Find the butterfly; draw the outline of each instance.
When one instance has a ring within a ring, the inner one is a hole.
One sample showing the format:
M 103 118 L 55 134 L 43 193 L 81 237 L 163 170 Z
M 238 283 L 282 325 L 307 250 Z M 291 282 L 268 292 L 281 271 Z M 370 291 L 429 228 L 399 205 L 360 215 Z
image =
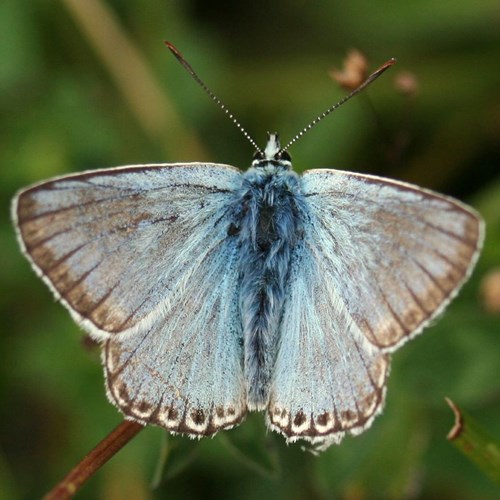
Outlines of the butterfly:
M 383 408 L 391 353 L 417 334 L 443 311 L 472 271 L 484 239 L 482 218 L 471 208 L 451 198 L 406 183 L 374 176 L 329 169 L 309 170 L 300 176 L 294 172 L 287 149 L 310 125 L 282 149 L 277 133 L 269 134 L 266 148 L 258 149 L 247 172 L 225 164 L 189 163 L 127 166 L 68 175 L 28 187 L 14 198 L 12 211 L 21 247 L 32 266 L 76 321 L 101 344 L 108 399 L 129 419 L 193 437 L 210 435 L 241 423 L 248 411 L 265 411 L 268 428 L 283 435 L 287 441 L 305 440 L 320 450 L 367 429 Z M 174 46 L 168 44 L 173 53 L 217 102 Z M 367 79 L 371 82 L 387 65 Z

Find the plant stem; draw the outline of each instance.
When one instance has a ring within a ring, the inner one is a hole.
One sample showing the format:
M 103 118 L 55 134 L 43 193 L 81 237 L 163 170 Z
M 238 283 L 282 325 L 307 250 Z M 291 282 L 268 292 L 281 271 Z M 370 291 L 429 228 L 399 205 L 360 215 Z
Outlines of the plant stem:
M 139 432 L 144 428 L 140 423 L 129 421 L 123 421 L 91 451 L 87 454 L 79 464 L 70 471 L 68 475 L 49 492 L 45 495 L 44 500 L 62 500 L 72 498 L 86 481 L 111 458 Z

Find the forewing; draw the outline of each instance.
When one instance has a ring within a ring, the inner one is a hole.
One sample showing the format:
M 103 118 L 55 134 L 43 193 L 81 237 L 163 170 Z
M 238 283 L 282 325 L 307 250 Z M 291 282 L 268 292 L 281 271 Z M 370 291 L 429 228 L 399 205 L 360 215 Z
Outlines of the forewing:
M 332 170 L 307 171 L 303 178 L 303 190 L 308 204 L 311 233 L 307 237 L 317 247 L 322 271 L 336 287 L 340 300 L 369 343 L 380 349 L 391 351 L 416 334 L 448 304 L 470 273 L 477 259 L 483 238 L 483 224 L 478 214 L 468 207 L 453 199 L 404 183 L 375 177 Z
M 208 435 L 237 424 L 246 412 L 246 399 L 243 375 L 242 330 L 239 303 L 238 251 L 234 240 L 228 239 L 206 255 L 182 290 L 172 298 L 172 306 L 167 314 L 153 323 L 149 329 L 132 336 L 110 338 L 106 343 L 103 358 L 106 375 L 108 397 L 129 418 L 145 424 L 152 423 L 166 428 L 173 432 L 180 432 L 192 435 Z
M 308 440 L 319 450 L 324 449 L 333 443 L 339 443 L 346 432 L 357 434 L 369 426 L 375 416 L 382 409 L 385 392 L 385 383 L 389 368 L 389 356 L 364 344 L 359 331 L 338 293 L 338 284 L 322 269 L 321 254 L 315 248 L 316 242 L 304 242 L 294 254 L 283 318 L 280 330 L 280 343 L 270 391 L 267 421 L 270 428 L 279 432 L 292 442 L 298 439 Z
M 159 317 L 168 312 L 173 295 L 193 280 L 193 273 L 227 235 L 229 220 L 228 212 L 233 191 L 240 186 L 241 173 L 236 169 L 228 166 L 211 164 L 174 164 L 137 166 L 95 171 L 58 178 L 29 188 L 19 193 L 13 204 L 13 217 L 17 225 L 21 245 L 33 266 L 77 321 L 97 338 L 105 338 L 114 333 L 137 331 L 142 328 L 155 327 Z

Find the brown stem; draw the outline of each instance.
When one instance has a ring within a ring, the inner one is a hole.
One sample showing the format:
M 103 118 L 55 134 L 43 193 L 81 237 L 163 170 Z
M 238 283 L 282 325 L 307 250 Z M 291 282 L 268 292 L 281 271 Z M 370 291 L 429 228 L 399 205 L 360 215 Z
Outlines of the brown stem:
M 139 432 L 144 428 L 140 423 L 128 421 L 123 421 L 91 451 L 90 451 L 78 465 L 71 470 L 69 474 L 44 497 L 44 500 L 65 500 L 73 497 L 85 482 Z

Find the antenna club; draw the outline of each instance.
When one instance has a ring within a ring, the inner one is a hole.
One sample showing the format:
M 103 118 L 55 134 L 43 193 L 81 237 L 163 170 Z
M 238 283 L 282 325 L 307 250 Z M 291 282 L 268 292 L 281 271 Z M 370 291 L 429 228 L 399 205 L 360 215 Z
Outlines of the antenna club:
M 297 134 L 283 147 L 281 151 L 285 151 L 301 137 L 319 122 L 325 118 L 331 113 L 364 89 L 380 76 L 384 72 L 396 63 L 396 58 L 391 58 L 383 64 L 367 77 L 365 81 L 335 104 L 322 113 L 313 120 Z
M 393 57 L 394 58 L 391 58 L 380 66 L 381 67 L 377 70 L 375 71 L 377 72 L 380 70 L 384 70 L 388 68 L 397 63 L 397 59 Z
M 178 60 L 182 62 L 184 59 L 184 58 L 178 49 L 170 42 L 165 40 L 164 43 L 166 46 Z
M 262 152 L 255 142 L 244 128 L 223 103 L 203 81 L 198 75 L 176 47 L 170 41 L 164 41 L 164 43 L 167 47 L 196 82 L 230 119 L 242 133 L 245 138 L 260 152 Z

